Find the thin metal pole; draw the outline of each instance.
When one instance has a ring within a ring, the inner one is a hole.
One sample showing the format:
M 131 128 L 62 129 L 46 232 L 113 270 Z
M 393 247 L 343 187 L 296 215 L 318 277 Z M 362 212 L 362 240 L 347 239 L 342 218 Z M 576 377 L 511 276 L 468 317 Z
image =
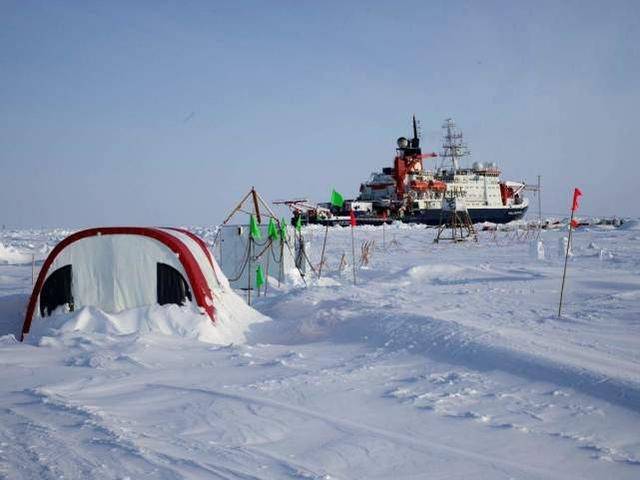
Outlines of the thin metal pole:
M 386 222 L 387 221 L 383 220 L 382 229 L 383 251 L 386 247 L 386 243 L 385 232 Z
M 249 248 L 248 271 L 248 280 L 247 297 L 248 305 L 251 305 L 251 277 L 252 267 L 253 245 L 253 240 L 250 232 L 249 235 Z
M 573 228 L 574 211 L 572 208 L 571 216 L 569 224 L 569 236 L 568 243 L 566 249 L 565 259 L 563 273 L 559 304 L 558 313 L 558 318 L 562 317 L 561 316 L 561 312 L 563 300 L 563 294 L 565 283 L 566 274 L 567 268 L 568 258 L 571 247 L 572 234 Z
M 320 263 L 318 273 L 318 279 L 320 279 L 324 262 L 325 251 L 328 233 L 329 227 L 329 223 L 327 222 L 326 224 L 325 233 L 323 241 L 323 245 L 322 247 Z
M 253 188 L 252 186 L 251 191 L 254 207 L 254 212 L 255 210 L 256 217 L 258 224 L 261 224 L 261 216 L 259 207 L 257 194 L 254 187 Z
M 254 190 L 254 192 L 261 204 L 263 205 L 270 215 L 270 216 L 274 218 L 274 220 L 278 221 L 278 219 L 274 212 L 271 209 L 267 203 L 258 192 Z
M 241 209 L 245 201 L 249 196 L 253 192 L 249 191 L 232 211 L 229 216 L 225 219 L 222 225 L 226 225 L 226 224 L 234 215 L 237 211 Z
M 542 223 L 541 202 L 541 177 L 539 174 L 537 177 L 538 203 L 538 211 L 539 223 L 541 229 L 542 227 Z
M 291 256 L 294 260 L 294 264 L 300 275 L 306 287 L 307 286 L 308 286 L 304 275 L 295 261 L 295 255 L 288 241 L 288 240 L 285 239 L 285 243 Z M 295 243 L 296 236 L 294 232 L 294 241 Z M 301 239 L 301 235 L 300 233 L 300 237 Z
M 278 287 L 280 287 L 283 280 L 284 272 L 284 250 L 285 238 L 282 238 L 282 234 L 284 233 L 286 236 L 286 232 L 282 232 L 281 231 L 280 248 L 280 262 L 279 266 L 278 283 Z
M 355 242 L 354 231 L 354 227 L 352 224 L 351 229 L 352 245 L 353 275 L 353 280 L 355 286 L 356 284 L 356 272 L 355 251 Z
M 271 238 L 267 254 L 266 270 L 265 279 L 265 285 L 264 296 L 266 297 L 267 294 L 269 273 L 270 258 L 272 255 L 272 251 L 273 243 Z
M 538 216 L 539 220 L 538 229 L 536 240 L 538 240 L 540 237 L 542 229 L 542 223 L 541 202 L 541 177 L 539 174 L 537 177 L 537 184 L 538 206 Z

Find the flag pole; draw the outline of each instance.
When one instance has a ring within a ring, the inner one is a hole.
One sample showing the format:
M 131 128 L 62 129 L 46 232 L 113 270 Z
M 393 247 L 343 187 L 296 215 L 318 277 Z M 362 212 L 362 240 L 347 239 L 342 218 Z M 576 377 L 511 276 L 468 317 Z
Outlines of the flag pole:
M 250 232 L 249 237 L 249 247 L 248 270 L 248 278 L 247 299 L 248 305 L 251 305 L 251 275 L 252 267 L 253 245 L 253 238 Z
M 270 261 L 270 257 L 272 254 L 272 248 L 273 244 L 272 243 L 272 239 L 270 239 L 269 250 L 268 248 L 267 255 L 266 269 L 265 280 L 265 284 L 264 295 L 266 298 L 268 286 L 269 270 Z
M 383 249 L 384 251 L 386 248 L 386 240 L 385 231 L 386 225 L 386 221 L 383 217 L 382 229 L 382 233 Z
M 281 231 L 280 246 L 280 260 L 278 278 L 278 287 L 280 288 L 284 275 L 284 250 L 285 238 L 283 238 L 282 233 Z
M 352 247 L 352 253 L 353 273 L 353 279 L 354 287 L 356 284 L 356 272 L 355 253 L 355 249 L 354 226 L 352 221 L 351 227 Z
M 267 228 L 268 236 L 268 245 L 265 250 L 267 255 L 266 268 L 266 273 L 264 293 L 265 297 L 267 295 L 268 287 L 268 283 L 270 263 L 270 257 L 274 256 L 274 260 L 275 262 L 275 257 L 273 253 L 274 240 L 279 239 L 280 235 L 280 228 L 276 224 L 273 217 L 271 217 Z
M 285 243 L 291 255 L 294 259 L 294 263 L 299 274 L 305 285 L 305 287 L 308 286 L 307 282 L 304 275 L 299 266 L 295 261 L 296 256 L 289 243 L 285 236 Z M 297 238 L 301 241 L 302 240 L 301 229 L 301 224 L 297 220 L 294 232 L 294 248 L 295 246 L 295 242 Z M 299 234 L 299 237 L 296 236 L 296 230 Z
M 577 187 L 574 190 L 573 200 L 570 219 L 569 226 L 569 236 L 565 254 L 565 258 L 561 288 L 559 304 L 558 311 L 558 318 L 560 318 L 562 309 L 563 297 L 569 253 L 571 248 L 572 236 L 574 225 L 574 218 L 575 212 L 578 208 L 578 200 L 582 193 Z
M 259 285 L 260 281 L 259 280 L 260 270 L 260 266 L 259 263 L 256 272 L 256 286 L 257 293 L 256 295 L 258 299 L 260 297 L 261 285 Z
M 541 200 L 541 177 L 539 174 L 537 177 L 537 184 L 538 206 L 538 233 L 537 238 L 539 238 L 541 234 L 542 226 L 542 221 Z
M 573 227 L 574 212 L 572 209 L 571 216 L 569 227 L 569 237 L 567 246 L 565 254 L 565 259 L 563 273 L 559 304 L 558 313 L 558 318 L 561 318 L 561 313 L 563 300 L 563 296 L 567 267 L 569 252 L 571 248 L 571 244 Z
M 328 219 L 326 222 L 325 233 L 323 241 L 323 245 L 322 247 L 320 263 L 318 271 L 318 279 L 320 279 L 324 262 L 325 252 L 326 245 L 329 227 L 329 224 Z
M 329 215 L 324 221 L 326 221 L 325 229 L 325 233 L 323 241 L 320 263 L 317 275 L 320 280 L 323 267 L 325 255 L 326 245 L 328 235 L 329 225 Z M 341 194 L 337 192 L 335 188 L 332 190 L 330 202 L 331 207 L 335 207 L 342 208 L 344 204 L 344 200 Z M 331 216 L 331 209 L 329 213 Z

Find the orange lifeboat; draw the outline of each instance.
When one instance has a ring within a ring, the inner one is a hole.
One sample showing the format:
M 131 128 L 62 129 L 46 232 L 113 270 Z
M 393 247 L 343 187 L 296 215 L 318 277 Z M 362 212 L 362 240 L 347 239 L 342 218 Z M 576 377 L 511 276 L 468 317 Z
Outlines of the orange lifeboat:
M 428 190 L 430 185 L 428 181 L 421 181 L 415 180 L 410 182 L 410 188 L 417 191 L 424 192 Z
M 429 184 L 429 188 L 434 191 L 438 192 L 442 192 L 446 191 L 447 187 L 447 183 L 440 181 L 436 180 L 434 181 L 430 181 Z

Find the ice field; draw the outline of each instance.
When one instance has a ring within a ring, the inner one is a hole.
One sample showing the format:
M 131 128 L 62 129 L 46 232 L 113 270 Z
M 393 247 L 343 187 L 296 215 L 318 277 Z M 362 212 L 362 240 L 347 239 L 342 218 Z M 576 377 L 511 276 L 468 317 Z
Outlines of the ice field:
M 562 319 L 556 318 L 563 262 L 559 241 L 567 231 L 543 231 L 544 259 L 528 240 L 509 232 L 480 232 L 479 242 L 433 244 L 435 229 L 402 225 L 387 226 L 385 249 L 380 227 L 356 227 L 356 241 L 375 240 L 370 265 L 358 269 L 358 285 L 352 285 L 351 264 L 340 273 L 338 267 L 343 252 L 350 261 L 351 235 L 349 228 L 331 227 L 327 244 L 328 260 L 320 281 L 307 274 L 308 288 L 298 281 L 279 288 L 272 280 L 267 295 L 254 300 L 255 311 L 230 308 L 216 327 L 189 306 L 149 307 L 113 315 L 89 308 L 44 319 L 25 344 L 16 341 L 31 286 L 33 254 L 38 267 L 54 245 L 71 232 L 63 230 L 0 231 L 0 477 L 10 479 L 96 478 L 101 479 L 512 479 L 640 479 L 640 225 L 633 219 L 620 228 L 586 227 L 575 231 Z M 310 258 L 317 263 L 324 229 L 309 226 L 302 231 L 311 242 Z M 193 230 L 211 242 L 214 229 L 198 228 Z

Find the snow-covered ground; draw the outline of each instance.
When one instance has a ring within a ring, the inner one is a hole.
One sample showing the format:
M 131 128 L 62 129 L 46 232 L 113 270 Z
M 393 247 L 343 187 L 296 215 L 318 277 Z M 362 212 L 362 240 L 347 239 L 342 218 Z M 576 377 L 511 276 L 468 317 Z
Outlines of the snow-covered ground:
M 350 267 L 338 272 L 341 255 L 352 251 L 349 229 L 331 228 L 323 279 L 279 289 L 272 282 L 267 295 L 256 300 L 254 307 L 268 318 L 244 309 L 237 319 L 243 330 L 203 325 L 188 307 L 154 307 L 113 316 L 90 308 L 51 319 L 23 344 L 15 341 L 31 285 L 33 259 L 37 269 L 54 244 L 70 232 L 62 231 L 0 231 L 0 434 L 0 477 L 11 479 L 52 478 L 158 479 L 203 478 L 248 479 L 298 478 L 351 479 L 395 478 L 464 479 L 640 478 L 640 228 L 635 220 L 618 229 L 599 227 L 581 229 L 575 234 L 562 319 L 556 318 L 562 267 L 559 240 L 566 232 L 543 232 L 545 259 L 539 259 L 527 239 L 518 239 L 513 232 L 482 232 L 478 243 L 433 245 L 435 230 L 414 226 L 388 226 L 383 250 L 381 228 L 357 227 L 356 241 L 376 240 L 370 265 L 359 269 L 357 286 L 353 286 Z M 323 229 L 308 227 L 303 234 L 312 241 L 311 260 L 318 260 Z M 197 229 L 199 234 L 212 239 L 211 229 Z

